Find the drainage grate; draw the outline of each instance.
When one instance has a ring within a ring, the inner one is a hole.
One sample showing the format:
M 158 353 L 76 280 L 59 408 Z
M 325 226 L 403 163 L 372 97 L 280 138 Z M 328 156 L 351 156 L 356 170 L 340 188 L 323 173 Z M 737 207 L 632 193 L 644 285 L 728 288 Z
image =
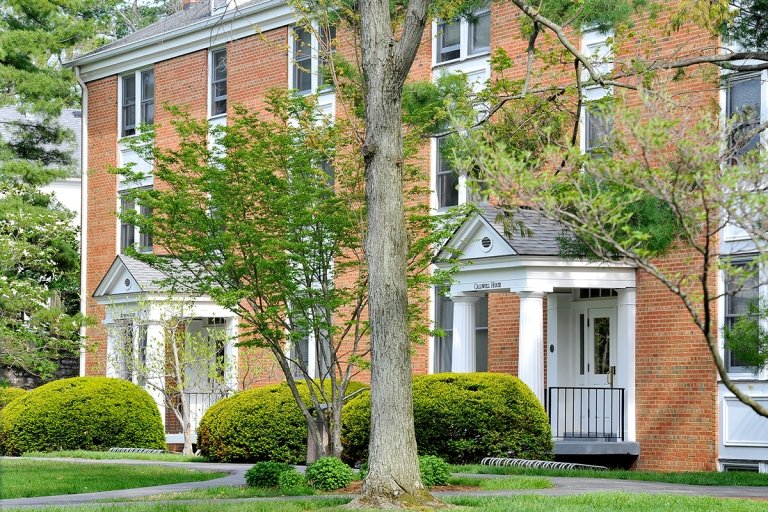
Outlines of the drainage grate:
M 133 448 L 112 447 L 107 452 L 120 453 L 131 453 L 154 454 L 159 454 L 168 453 L 167 451 L 159 449 L 134 448 Z
M 582 470 L 594 470 L 598 471 L 607 470 L 608 468 L 601 466 L 562 462 L 508 458 L 487 457 L 481 460 L 481 465 L 529 468 L 544 469 Z

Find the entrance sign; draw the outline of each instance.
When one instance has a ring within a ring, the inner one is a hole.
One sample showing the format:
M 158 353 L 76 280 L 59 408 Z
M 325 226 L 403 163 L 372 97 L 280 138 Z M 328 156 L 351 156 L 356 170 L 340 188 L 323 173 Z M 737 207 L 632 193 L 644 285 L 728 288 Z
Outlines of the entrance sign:
M 477 290 L 498 289 L 502 287 L 502 283 L 493 281 L 486 281 L 488 282 L 474 283 L 474 289 Z

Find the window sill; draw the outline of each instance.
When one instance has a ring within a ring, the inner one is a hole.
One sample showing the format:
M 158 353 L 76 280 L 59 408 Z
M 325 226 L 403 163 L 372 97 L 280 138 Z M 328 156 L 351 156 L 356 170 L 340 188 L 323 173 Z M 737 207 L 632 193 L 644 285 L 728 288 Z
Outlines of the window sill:
M 213 115 L 209 115 L 208 119 L 209 121 L 212 120 L 224 119 L 227 117 L 227 113 L 223 113 L 221 114 Z
M 460 63 L 466 62 L 470 62 L 475 60 L 486 59 L 490 56 L 490 50 L 478 53 L 454 59 L 441 62 L 433 63 L 432 68 L 434 70 L 439 68 L 446 67 Z

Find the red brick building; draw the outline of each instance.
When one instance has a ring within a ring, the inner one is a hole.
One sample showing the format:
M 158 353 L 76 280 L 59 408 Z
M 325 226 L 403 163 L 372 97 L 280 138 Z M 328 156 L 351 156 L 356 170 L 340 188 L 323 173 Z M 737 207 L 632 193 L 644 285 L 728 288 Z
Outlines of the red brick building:
M 679 300 L 651 277 L 626 264 L 600 264 L 561 259 L 556 240 L 559 228 L 526 210 L 519 213 L 533 232 L 533 237 L 506 237 L 490 209 L 466 223 L 448 244 L 473 263 L 458 273 L 448 300 L 431 292 L 430 318 L 446 330 L 446 336 L 416 347 L 415 373 L 483 371 L 516 373 L 549 408 L 558 456 L 592 460 L 618 457 L 637 468 L 663 471 L 712 470 L 734 466 L 768 470 L 768 425 L 721 389 L 708 349 Z M 152 269 L 120 253 L 129 245 L 152 251 L 152 240 L 115 217 L 116 210 L 138 207 L 120 196 L 128 185 L 107 169 L 132 162 L 148 176 L 139 186 L 154 186 L 150 165 L 139 158 L 123 141 L 135 134 L 140 123 L 158 123 L 157 144 L 171 146 L 176 139 L 162 104 L 184 106 L 193 116 L 224 124 L 235 103 L 259 109 L 269 88 L 282 87 L 318 94 L 317 40 L 312 34 L 294 28 L 294 14 L 282 0 L 240 1 L 237 9 L 229 9 L 224 1 L 190 4 L 184 11 L 72 61 L 84 88 L 84 166 L 88 178 L 83 180 L 83 311 L 108 325 L 123 321 L 127 308 L 149 294 L 163 294 L 153 283 L 159 277 Z M 512 73 L 523 73 L 527 41 L 520 37 L 518 12 L 512 5 L 494 3 L 468 20 L 428 26 L 411 76 L 425 80 L 445 72 L 463 72 L 479 89 L 491 75 L 490 54 L 494 48 L 504 48 L 517 64 Z M 434 193 L 424 198 L 436 211 L 471 200 L 465 176 L 457 175 L 439 155 L 439 140 L 435 139 L 423 151 L 424 170 Z M 747 76 L 726 91 L 703 92 L 696 101 L 751 102 L 766 111 L 764 76 Z M 214 328 L 237 334 L 236 315 L 203 298 L 195 301 L 190 329 L 203 332 Z M 109 331 L 102 326 L 88 330 L 97 350 L 83 354 L 82 373 L 121 376 L 121 370 L 109 361 Z M 709 39 L 705 31 L 691 28 L 659 40 L 654 50 L 661 54 Z M 583 50 L 608 67 L 608 36 L 591 30 L 579 36 Z M 734 363 L 731 368 L 756 397 L 768 397 L 766 375 L 757 375 Z M 598 142 L 603 125 L 583 111 L 580 137 L 585 151 Z M 233 386 L 242 385 L 245 363 L 255 356 L 228 344 L 225 353 L 240 362 L 240 373 L 228 377 Z M 332 116 L 337 108 L 333 90 L 319 90 L 319 108 Z M 617 58 L 631 54 L 633 41 L 617 41 L 613 48 Z M 689 254 L 679 250 L 660 265 L 685 265 Z M 725 299 L 719 312 L 721 324 L 738 311 Z M 723 249 L 737 251 L 738 232 L 723 236 Z M 587 100 L 613 93 L 609 89 L 591 88 L 584 92 Z M 637 21 L 637 32 L 659 30 Z M 692 79 L 679 87 L 694 89 L 700 84 Z M 208 406 L 201 399 L 198 414 Z

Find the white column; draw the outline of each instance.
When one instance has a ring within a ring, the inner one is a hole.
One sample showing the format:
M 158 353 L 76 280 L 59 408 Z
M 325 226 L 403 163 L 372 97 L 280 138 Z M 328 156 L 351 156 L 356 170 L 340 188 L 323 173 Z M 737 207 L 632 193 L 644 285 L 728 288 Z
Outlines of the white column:
M 454 305 L 453 314 L 452 349 L 452 359 L 451 372 L 466 373 L 476 371 L 476 337 L 475 333 L 476 323 L 475 304 L 479 300 L 479 296 L 460 295 L 450 296 Z
M 635 381 L 636 375 L 635 365 L 636 345 L 635 337 L 636 321 L 636 288 L 617 289 L 618 298 L 617 303 L 617 366 L 617 387 L 625 388 L 625 405 L 626 409 L 625 434 L 625 441 L 636 441 Z
M 543 293 L 535 292 L 518 292 L 520 299 L 518 377 L 528 386 L 543 404 L 544 398 L 544 366 L 543 343 L 544 324 L 543 319 Z
M 238 390 L 239 377 L 238 360 L 238 348 L 235 344 L 238 342 L 239 326 L 239 317 L 232 317 L 227 319 L 226 329 L 227 339 L 225 347 L 225 357 L 226 361 L 225 378 L 225 385 L 233 392 Z

